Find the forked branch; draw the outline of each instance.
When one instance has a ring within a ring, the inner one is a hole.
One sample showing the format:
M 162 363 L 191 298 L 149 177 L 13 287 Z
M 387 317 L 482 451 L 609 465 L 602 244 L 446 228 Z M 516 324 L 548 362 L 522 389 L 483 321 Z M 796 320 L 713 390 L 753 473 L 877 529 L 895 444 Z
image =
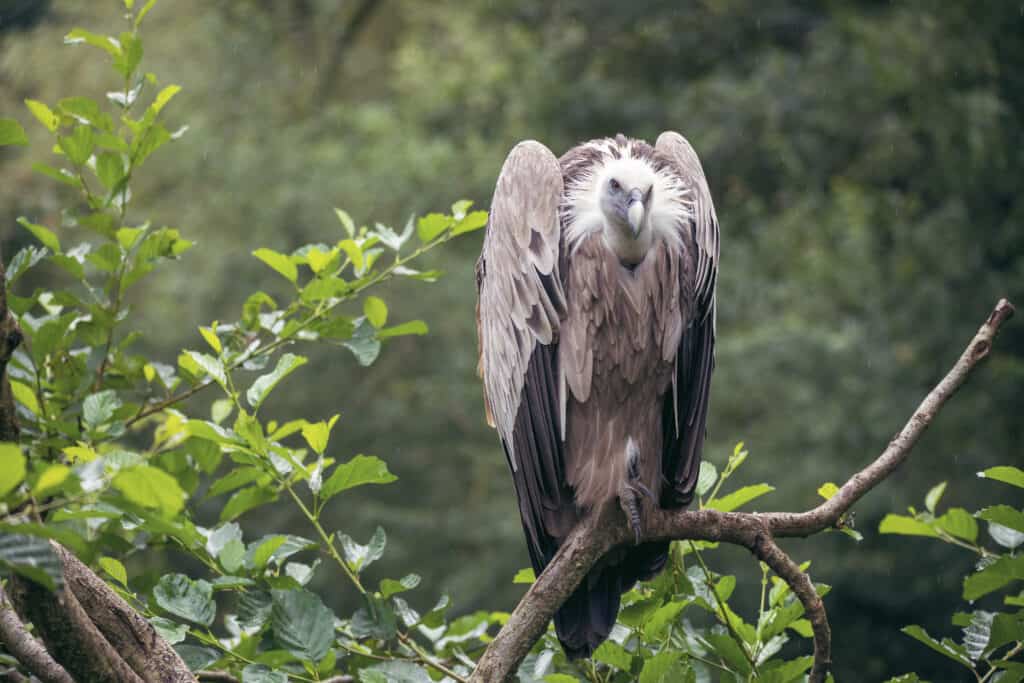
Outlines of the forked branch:
M 851 507 L 906 460 L 915 444 L 948 399 L 957 391 L 980 361 L 987 357 L 999 328 L 1015 312 L 1011 302 L 1001 299 L 948 374 L 931 390 L 901 430 L 872 463 L 848 479 L 835 495 L 814 509 L 798 513 L 725 513 L 712 510 L 657 511 L 644 519 L 643 541 L 674 540 L 698 540 L 723 542 L 744 546 L 785 580 L 802 603 L 814 633 L 814 662 L 809 679 L 813 683 L 823 682 L 831 664 L 830 632 L 825 609 L 806 573 L 776 544 L 775 537 L 806 537 L 837 526 Z M 633 534 L 617 506 L 609 505 L 586 516 L 567 538 L 551 562 L 532 585 L 481 658 L 470 681 L 488 683 L 510 680 L 535 642 L 542 636 L 555 612 L 565 602 L 594 564 L 613 547 L 633 542 Z

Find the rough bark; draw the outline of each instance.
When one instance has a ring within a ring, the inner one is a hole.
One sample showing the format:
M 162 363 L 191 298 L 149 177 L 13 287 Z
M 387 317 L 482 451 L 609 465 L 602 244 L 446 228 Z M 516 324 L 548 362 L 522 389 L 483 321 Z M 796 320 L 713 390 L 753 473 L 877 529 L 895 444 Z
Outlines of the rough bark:
M 5 649 L 19 661 L 27 670 L 44 683 L 75 683 L 70 675 L 50 655 L 46 649 L 24 626 L 7 597 L 6 592 L 0 587 L 0 639 Z M 10 680 L 16 680 L 17 672 L 5 672 L 5 676 Z
M 775 542 L 775 538 L 809 536 L 841 525 L 843 517 L 857 501 L 886 478 L 908 458 L 913 447 L 944 404 L 966 380 L 971 372 L 989 353 L 998 329 L 1015 311 L 1008 300 L 1001 299 L 948 374 L 930 392 L 890 444 L 872 463 L 851 477 L 832 498 L 812 510 L 798 513 L 724 513 L 712 510 L 656 511 L 645 518 L 642 541 L 675 540 L 699 540 L 723 542 L 744 546 L 788 583 L 800 601 L 813 628 L 814 661 L 809 680 L 813 683 L 824 681 L 831 665 L 830 631 L 825 609 L 809 578 Z M 597 561 L 612 548 L 633 542 L 633 534 L 616 505 L 607 505 L 584 518 L 568 537 L 550 563 L 532 585 L 481 658 L 470 680 L 476 683 L 490 683 L 510 680 L 535 642 L 540 638 L 554 614 Z

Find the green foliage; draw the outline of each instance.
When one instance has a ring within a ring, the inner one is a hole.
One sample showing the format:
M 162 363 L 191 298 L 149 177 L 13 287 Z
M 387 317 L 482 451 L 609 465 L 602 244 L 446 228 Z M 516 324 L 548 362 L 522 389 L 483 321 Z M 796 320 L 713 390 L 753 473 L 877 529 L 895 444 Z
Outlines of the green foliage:
M 909 515 L 887 515 L 880 525 L 880 533 L 930 537 L 967 550 L 977 555 L 976 567 L 963 580 L 962 596 L 971 611 L 954 613 L 951 623 L 962 628 L 962 636 L 957 639 L 951 637 L 935 638 L 919 625 L 905 626 L 903 632 L 949 660 L 969 670 L 978 681 L 999 680 L 1018 680 L 1022 669 L 1019 659 L 1024 647 L 1024 593 L 1020 590 L 1024 581 L 1024 556 L 1017 553 L 1024 540 L 1024 510 L 1003 504 L 983 508 L 972 515 L 962 508 L 950 508 L 940 515 L 936 509 L 946 488 L 946 481 L 929 490 L 925 500 L 926 512 L 909 508 Z M 998 466 L 978 474 L 987 478 L 1017 486 L 1024 486 L 1019 469 L 1011 466 Z M 980 541 L 978 519 L 986 522 L 988 535 L 995 545 Z M 977 600 L 984 600 L 987 609 L 978 609 Z

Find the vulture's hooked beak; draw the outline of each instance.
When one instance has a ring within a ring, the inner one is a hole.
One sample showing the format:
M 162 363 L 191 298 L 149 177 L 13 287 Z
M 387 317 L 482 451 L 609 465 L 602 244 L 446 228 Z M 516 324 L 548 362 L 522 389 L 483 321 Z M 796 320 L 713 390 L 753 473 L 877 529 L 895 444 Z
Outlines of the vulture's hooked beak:
M 645 208 L 643 200 L 643 194 L 640 189 L 634 188 L 629 192 L 629 201 L 627 211 L 627 219 L 631 229 L 634 239 L 638 236 L 643 220 L 645 212 Z

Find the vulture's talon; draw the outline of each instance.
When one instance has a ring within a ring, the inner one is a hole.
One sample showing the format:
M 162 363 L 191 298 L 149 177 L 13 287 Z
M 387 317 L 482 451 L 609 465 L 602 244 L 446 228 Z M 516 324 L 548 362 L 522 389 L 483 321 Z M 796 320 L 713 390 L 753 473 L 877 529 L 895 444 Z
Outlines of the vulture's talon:
M 620 505 L 626 515 L 628 524 L 634 534 L 635 540 L 635 545 L 639 545 L 641 540 L 642 525 L 641 522 L 641 503 L 635 489 L 631 486 L 626 485 L 622 489 L 619 496 Z

